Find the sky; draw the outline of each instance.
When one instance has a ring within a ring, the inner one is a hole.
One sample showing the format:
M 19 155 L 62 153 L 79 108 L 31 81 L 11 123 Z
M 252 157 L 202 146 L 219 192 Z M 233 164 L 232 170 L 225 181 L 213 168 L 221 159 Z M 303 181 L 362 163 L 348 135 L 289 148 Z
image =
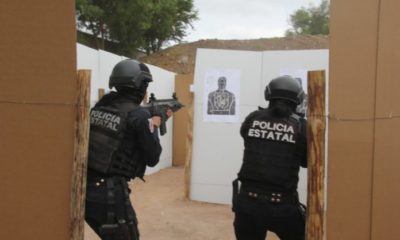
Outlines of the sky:
M 290 28 L 289 21 L 290 14 L 302 7 L 308 8 L 311 4 L 318 6 L 322 0 L 194 0 L 194 6 L 198 11 L 198 15 L 199 19 L 193 22 L 194 30 L 188 28 L 188 34 L 183 40 L 189 42 L 197 41 L 203 39 L 218 39 L 222 40 L 233 39 L 252 39 L 278 37 L 283 37 L 286 30 Z

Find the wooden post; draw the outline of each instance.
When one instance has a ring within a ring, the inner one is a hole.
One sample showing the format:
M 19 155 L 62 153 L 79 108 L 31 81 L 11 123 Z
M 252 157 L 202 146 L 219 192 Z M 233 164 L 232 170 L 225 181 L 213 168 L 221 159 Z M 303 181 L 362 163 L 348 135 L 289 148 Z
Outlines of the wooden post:
M 325 153 L 325 129 L 326 125 L 325 120 L 325 71 L 312 71 L 308 73 L 308 124 L 307 128 L 308 140 L 308 189 L 307 212 L 306 235 L 306 240 L 322 240 L 324 232 L 324 193 Z
M 187 131 L 186 144 L 186 149 L 185 172 L 185 189 L 184 196 L 186 200 L 190 199 L 190 195 L 191 175 L 191 167 L 192 151 L 193 131 L 193 113 L 194 109 L 193 100 L 193 94 L 191 94 L 191 100 L 187 107 L 188 115 Z
M 86 184 L 87 163 L 89 131 L 89 119 L 90 97 L 90 70 L 78 70 L 77 77 L 77 109 L 76 122 L 75 145 L 74 152 L 73 171 L 72 182 L 71 205 L 71 240 L 83 240 L 84 236 L 84 212 L 85 206 Z
M 105 89 L 103 88 L 99 88 L 98 91 L 98 100 L 100 100 L 105 94 Z

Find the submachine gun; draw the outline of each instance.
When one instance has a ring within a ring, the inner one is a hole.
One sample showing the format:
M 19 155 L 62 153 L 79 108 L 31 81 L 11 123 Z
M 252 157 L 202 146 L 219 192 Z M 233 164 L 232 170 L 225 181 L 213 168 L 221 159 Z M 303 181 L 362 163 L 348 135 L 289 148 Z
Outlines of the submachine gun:
M 145 104 L 141 105 L 143 107 L 149 110 L 152 116 L 159 116 L 161 117 L 160 134 L 162 137 L 167 131 L 166 126 L 166 122 L 168 118 L 167 113 L 168 110 L 175 112 L 181 109 L 184 105 L 178 101 L 178 99 L 175 92 L 173 94 L 171 99 L 156 99 L 154 92 L 150 94 L 149 102 Z

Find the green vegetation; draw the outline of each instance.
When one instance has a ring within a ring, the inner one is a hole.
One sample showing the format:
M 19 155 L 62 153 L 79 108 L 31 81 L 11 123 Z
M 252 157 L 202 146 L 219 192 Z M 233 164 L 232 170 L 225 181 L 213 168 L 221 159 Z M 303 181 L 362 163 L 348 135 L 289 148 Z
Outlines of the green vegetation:
M 192 0 L 88 0 L 76 0 L 76 14 L 78 33 L 78 42 L 85 44 L 98 49 L 102 49 L 130 57 L 134 57 L 137 53 L 139 49 L 143 50 L 148 54 L 158 51 L 166 44 L 171 41 L 180 42 L 186 34 L 186 28 L 192 27 L 191 22 L 197 19 L 197 12 L 194 8 Z
M 320 6 L 316 6 L 310 5 L 309 9 L 303 7 L 296 11 L 290 15 L 290 24 L 293 28 L 286 30 L 286 36 L 301 35 L 319 35 L 317 34 L 328 35 L 329 33 L 329 29 L 330 5 L 329 0 L 322 0 Z

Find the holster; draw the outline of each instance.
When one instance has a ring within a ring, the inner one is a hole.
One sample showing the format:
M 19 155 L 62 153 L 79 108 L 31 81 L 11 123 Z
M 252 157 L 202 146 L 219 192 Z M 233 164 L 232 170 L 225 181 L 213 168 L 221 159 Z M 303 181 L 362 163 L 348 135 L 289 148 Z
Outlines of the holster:
M 135 215 L 131 212 L 127 212 L 128 223 L 126 219 L 118 219 L 115 212 L 115 203 L 116 205 L 115 196 L 115 184 L 122 184 L 124 187 L 124 192 L 125 204 L 127 210 L 130 206 L 128 187 L 126 180 L 122 178 L 106 178 L 107 192 L 107 223 L 100 226 L 99 230 L 102 240 L 139 240 L 139 233 L 137 229 L 137 220 Z
M 301 216 L 305 223 L 306 219 L 307 209 L 306 205 L 303 204 L 299 202 L 299 211 Z
M 139 240 L 137 239 L 132 239 L 131 236 L 130 229 L 127 222 L 124 220 L 119 220 L 118 223 L 119 229 L 120 229 L 119 233 L 121 234 L 121 240 Z
M 233 194 L 232 195 L 232 211 L 235 212 L 237 204 L 237 201 L 239 193 L 239 179 L 235 179 L 232 183 Z

